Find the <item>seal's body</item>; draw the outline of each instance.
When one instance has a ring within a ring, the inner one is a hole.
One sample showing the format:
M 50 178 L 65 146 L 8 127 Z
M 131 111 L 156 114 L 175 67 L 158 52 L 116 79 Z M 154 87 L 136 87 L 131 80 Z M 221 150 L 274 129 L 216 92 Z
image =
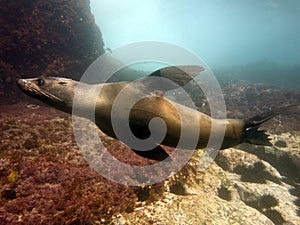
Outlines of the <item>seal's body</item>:
M 215 124 L 217 128 L 213 131 L 218 133 L 218 126 L 220 129 L 220 134 L 224 134 L 222 149 L 237 145 L 244 142 L 255 144 L 271 145 L 267 136 L 263 131 L 257 131 L 260 124 L 268 120 L 273 117 L 276 113 L 269 113 L 263 116 L 257 116 L 249 120 L 231 119 L 215 119 L 192 108 L 187 107 L 160 96 L 154 96 L 150 94 L 136 102 L 130 109 L 127 108 L 127 101 L 121 101 L 114 116 L 121 123 L 129 122 L 130 127 L 133 133 L 137 138 L 144 139 L 150 136 L 151 132 L 158 133 L 163 132 L 160 126 L 153 125 L 150 132 L 149 125 L 150 121 L 154 118 L 161 118 L 164 122 L 166 126 L 166 134 L 159 144 L 176 147 L 184 130 L 185 139 L 187 139 L 186 144 L 180 147 L 188 149 L 204 148 L 207 144 L 212 131 L 212 124 Z M 112 124 L 112 114 L 113 106 L 121 92 L 126 88 L 128 89 L 129 97 L 137 95 L 144 92 L 144 85 L 130 86 L 131 82 L 119 82 L 94 85 L 83 84 L 70 79 L 53 77 L 42 77 L 30 79 L 19 79 L 17 83 L 20 89 L 30 96 L 38 99 L 58 109 L 72 114 L 72 109 L 75 92 L 79 100 L 76 104 L 79 109 L 77 115 L 88 117 L 86 112 L 90 110 L 95 110 L 95 122 L 100 129 L 109 136 L 119 139 Z M 194 128 L 199 130 L 196 143 L 192 143 L 194 139 Z M 189 77 L 178 82 L 179 85 L 183 85 L 191 79 Z M 127 110 L 130 110 L 129 117 L 122 112 Z M 225 128 L 225 133 L 222 133 L 221 127 Z M 126 143 L 127 140 L 121 140 Z M 160 76 L 164 73 L 159 73 Z

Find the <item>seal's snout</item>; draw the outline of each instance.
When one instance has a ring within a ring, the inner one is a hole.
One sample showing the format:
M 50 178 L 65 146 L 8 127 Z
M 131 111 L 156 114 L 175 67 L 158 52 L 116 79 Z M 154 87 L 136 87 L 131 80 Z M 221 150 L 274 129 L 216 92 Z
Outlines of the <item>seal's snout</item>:
M 16 82 L 19 88 L 23 87 L 26 81 L 24 80 L 26 79 L 17 79 Z
M 29 83 L 30 82 L 25 79 L 17 79 L 16 82 L 17 86 L 22 90 L 28 89 L 27 88 Z
M 26 83 L 26 79 L 17 79 L 16 82 L 18 84 L 22 84 Z

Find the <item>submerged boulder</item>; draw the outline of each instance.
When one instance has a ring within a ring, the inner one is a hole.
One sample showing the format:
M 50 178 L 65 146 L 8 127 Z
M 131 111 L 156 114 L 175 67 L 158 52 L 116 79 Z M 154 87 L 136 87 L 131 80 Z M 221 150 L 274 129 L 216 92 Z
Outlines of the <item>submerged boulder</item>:
M 18 96 L 18 92 L 15 83 L 15 79 L 22 77 L 31 77 L 43 75 L 72 77 L 74 79 L 79 79 L 87 67 L 99 56 L 104 53 L 102 36 L 100 30 L 95 23 L 94 17 L 91 13 L 89 0 L 76 0 L 72 1 L 64 0 L 51 0 L 47 1 L 39 0 L 17 1 L 10 1 L 0 0 L 1 21 L 0 54 L 0 99 L 2 104 L 16 102 L 18 98 L 25 96 L 23 95 Z

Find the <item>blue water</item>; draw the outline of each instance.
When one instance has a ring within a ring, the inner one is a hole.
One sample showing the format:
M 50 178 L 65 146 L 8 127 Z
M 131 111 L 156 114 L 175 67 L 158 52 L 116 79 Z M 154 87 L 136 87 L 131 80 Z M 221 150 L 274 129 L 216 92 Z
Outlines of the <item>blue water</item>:
M 149 1 L 129 0 L 124 1 L 114 0 L 91 0 L 91 6 L 96 22 L 101 29 L 106 47 L 113 49 L 133 42 L 150 40 L 163 41 L 178 45 L 195 53 L 200 57 L 221 76 L 227 76 L 232 78 L 251 80 L 256 82 L 275 83 L 276 85 L 297 88 L 296 82 L 300 82 L 300 31 L 299 27 L 300 15 L 300 0 L 246 0 L 242 1 L 236 0 L 193 0 L 187 1 L 181 0 L 171 1 L 153 0 Z M 251 74 L 256 73 L 254 77 L 245 73 Z M 251 71 L 254 66 L 256 71 Z M 227 72 L 229 67 L 231 71 Z

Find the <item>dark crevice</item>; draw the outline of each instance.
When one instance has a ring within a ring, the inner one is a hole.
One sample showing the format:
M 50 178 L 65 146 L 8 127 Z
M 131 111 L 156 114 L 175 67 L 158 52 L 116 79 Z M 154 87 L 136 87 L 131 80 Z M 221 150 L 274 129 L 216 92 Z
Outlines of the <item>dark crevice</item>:
M 170 186 L 170 192 L 177 195 L 186 195 L 186 191 L 185 188 L 182 183 L 178 182 L 175 183 Z
M 232 199 L 231 195 L 231 191 L 229 190 L 227 189 L 229 188 L 223 187 L 222 187 L 218 189 L 218 196 L 223 199 L 229 201 L 233 200 Z
M 286 222 L 278 211 L 271 209 L 269 209 L 265 211 L 261 211 L 261 213 L 262 213 L 266 216 L 276 225 L 281 225 Z
M 143 188 L 139 190 L 137 194 L 138 200 L 139 201 L 144 201 L 148 200 L 148 199 L 150 196 L 149 190 L 144 188 Z

